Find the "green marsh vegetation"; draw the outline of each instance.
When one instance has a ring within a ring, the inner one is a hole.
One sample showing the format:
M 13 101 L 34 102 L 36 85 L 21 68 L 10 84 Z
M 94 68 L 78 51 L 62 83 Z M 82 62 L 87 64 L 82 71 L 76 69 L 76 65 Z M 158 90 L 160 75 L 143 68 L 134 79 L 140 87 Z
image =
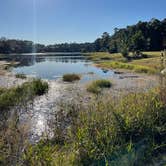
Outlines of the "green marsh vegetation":
M 23 112 L 24 114 L 30 106 L 33 105 L 34 98 L 37 96 L 42 95 L 48 91 L 48 83 L 43 81 L 39 79 L 35 79 L 29 82 L 26 82 L 19 86 L 10 88 L 0 88 L 0 165 L 22 165 L 22 154 L 23 150 L 27 147 L 29 143 L 29 139 L 28 132 L 29 128 L 26 124 L 22 124 L 20 120 L 20 116 Z M 31 117 L 26 117 L 29 118 Z
M 73 74 L 75 73 L 71 74 L 67 74 L 63 75 L 63 81 L 66 82 L 72 82 L 77 81 L 81 79 L 81 76 L 77 74 Z
M 42 95 L 48 91 L 48 85 L 47 83 L 42 81 L 39 79 L 34 79 L 33 81 L 29 82 L 22 83 L 24 84 L 20 86 L 7 89 L 3 88 L 0 89 L 0 109 L 1 111 L 11 107 L 14 106 L 18 106 L 16 105 L 22 102 L 22 100 L 23 100 L 27 98 L 31 99 L 37 95 Z
M 55 123 L 54 136 L 52 140 L 43 140 L 34 146 L 32 145 L 25 151 L 24 160 L 31 165 L 41 164 L 48 165 L 90 165 L 129 165 L 133 166 L 148 165 L 154 165 L 160 163 L 162 166 L 165 162 L 166 142 L 166 83 L 165 85 L 166 77 L 161 75 L 161 81 L 160 86 L 149 91 L 145 92 L 139 92 L 123 94 L 116 98 L 111 95 L 102 94 L 90 99 L 90 101 L 86 105 L 74 102 L 62 104 L 61 110 L 56 118 L 62 128 Z M 98 84 L 105 88 L 105 82 L 100 80 Z M 63 128 L 63 124 L 64 120 L 69 122 L 66 128 Z M 36 158 L 32 157 L 36 154 Z
M 57 124 L 55 127 L 55 137 L 51 140 L 42 141 L 35 146 L 31 146 L 26 150 L 26 154 L 24 160 L 32 165 L 38 164 L 51 165 L 147 165 L 157 163 L 158 161 L 162 161 L 162 157 L 164 157 L 165 148 L 166 126 L 166 105 L 160 100 L 160 96 L 157 90 L 146 93 L 133 93 L 121 97 L 117 103 L 111 96 L 102 96 L 99 98 L 95 98 L 85 107 L 77 104 L 67 105 L 61 109 L 61 115 L 63 121 L 68 117 L 70 120 L 70 125 L 65 130 L 65 132 L 59 129 L 57 131 Z
M 102 79 L 100 80 L 96 80 L 90 83 L 87 87 L 87 91 L 92 93 L 97 94 L 101 93 L 102 89 L 106 88 L 110 88 L 112 84 L 109 80 L 106 80 Z
M 85 54 L 85 56 L 86 56 L 95 62 L 96 66 L 104 68 L 113 69 L 121 69 L 130 70 L 134 72 L 152 74 L 156 74 L 160 72 L 161 58 L 160 59 L 161 53 L 161 52 L 157 51 L 159 52 L 143 52 L 144 57 L 138 58 L 133 58 L 133 54 L 131 53 L 129 53 L 130 60 L 126 58 L 120 53 L 114 53 L 112 54 L 103 52 L 89 53 Z M 103 60 L 102 60 L 104 56 L 105 60 Z M 108 58 L 110 58 L 110 60 L 106 60 Z

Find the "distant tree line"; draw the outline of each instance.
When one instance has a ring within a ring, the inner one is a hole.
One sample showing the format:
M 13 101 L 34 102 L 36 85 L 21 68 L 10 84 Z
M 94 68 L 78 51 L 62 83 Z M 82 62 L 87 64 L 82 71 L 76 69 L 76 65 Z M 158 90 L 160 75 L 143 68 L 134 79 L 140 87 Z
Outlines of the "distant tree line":
M 139 21 L 136 25 L 128 26 L 125 28 L 120 29 L 116 28 L 114 29 L 115 33 L 111 36 L 106 32 L 103 33 L 101 37 L 96 39 L 93 43 L 66 43 L 49 45 L 35 44 L 31 41 L 23 40 L 8 39 L 4 38 L 5 37 L 0 38 L 0 53 L 30 53 L 35 51 L 38 52 L 92 52 L 96 51 L 97 52 L 99 51 L 115 53 L 118 52 L 122 52 L 124 56 L 127 52 L 144 51 L 156 51 L 164 49 L 164 48 L 166 44 L 164 46 L 164 41 L 166 41 L 166 19 L 165 19 L 161 21 L 157 19 L 153 18 L 148 22 L 143 22 Z
M 141 51 L 155 51 L 164 49 L 164 40 L 166 40 L 166 19 L 165 19 L 161 21 L 153 18 L 151 21 L 147 22 L 143 22 L 139 21 L 136 25 L 128 26 L 125 28 L 121 29 L 115 28 L 114 31 L 115 31 L 113 35 L 111 36 L 106 32 L 103 33 L 102 37 L 97 39 L 94 43 L 96 52 L 97 51 L 101 51 L 116 52 L 122 52 L 129 51 L 133 52 L 138 50 Z

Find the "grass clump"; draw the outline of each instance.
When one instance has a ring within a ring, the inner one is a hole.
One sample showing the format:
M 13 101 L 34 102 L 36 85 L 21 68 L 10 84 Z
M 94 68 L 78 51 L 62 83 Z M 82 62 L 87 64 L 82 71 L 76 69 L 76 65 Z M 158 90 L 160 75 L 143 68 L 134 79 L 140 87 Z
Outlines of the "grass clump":
M 67 74 L 63 75 L 63 81 L 67 82 L 71 82 L 80 80 L 81 79 L 80 75 L 76 74 L 72 73 L 74 74 Z
M 102 80 L 96 80 L 92 82 L 92 83 L 88 85 L 87 90 L 89 92 L 97 94 L 100 93 L 103 88 L 110 88 L 112 84 L 111 83 L 109 80 L 100 79 Z
M 33 81 L 24 83 L 21 86 L 9 88 L 10 89 L 1 88 L 0 91 L 0 110 L 7 110 L 11 108 L 12 107 L 16 106 L 26 100 L 30 100 L 34 98 L 34 97 L 38 95 L 42 95 L 48 91 L 48 83 L 46 82 L 44 82 L 39 79 L 34 79 Z
M 37 79 L 33 80 L 31 87 L 32 85 L 32 91 L 34 91 L 34 94 L 40 96 L 48 92 L 49 87 L 47 82 L 41 81 L 40 79 Z
M 25 79 L 27 78 L 25 74 L 19 73 L 15 75 L 16 78 Z

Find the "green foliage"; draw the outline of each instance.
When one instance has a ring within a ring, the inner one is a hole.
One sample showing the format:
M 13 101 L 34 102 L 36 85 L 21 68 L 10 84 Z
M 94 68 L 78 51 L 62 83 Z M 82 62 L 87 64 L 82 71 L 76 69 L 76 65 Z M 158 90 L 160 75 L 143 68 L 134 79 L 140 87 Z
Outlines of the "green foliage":
M 67 128 L 64 146 L 55 144 L 49 145 L 46 147 L 42 145 L 39 151 L 38 148 L 41 144 L 34 146 L 30 152 L 34 151 L 27 158 L 27 162 L 34 163 L 44 163 L 47 165 L 109 165 L 148 165 L 153 163 L 164 151 L 166 142 L 165 138 L 166 116 L 166 108 L 160 100 L 160 96 L 153 92 L 148 93 L 130 94 L 122 98 L 117 104 L 113 98 L 107 96 L 93 100 L 84 110 L 81 106 L 69 107 L 65 110 L 73 110 L 70 116 L 73 117 L 70 127 Z M 50 160 L 45 163 L 48 158 Z M 35 154 L 36 158 L 32 156 Z M 46 149 L 49 149 L 49 153 Z
M 27 78 L 25 74 L 16 74 L 16 76 L 15 74 L 16 78 L 26 79 Z
M 48 83 L 46 82 L 44 82 L 38 79 L 34 79 L 33 81 L 29 82 L 27 82 L 21 85 L 22 86 L 15 87 L 8 89 L 0 89 L 0 109 L 1 111 L 10 109 L 11 107 L 16 106 L 20 103 L 28 98 L 29 100 L 36 96 L 37 95 L 41 95 L 47 92 L 48 90 Z
M 111 82 L 108 80 L 96 80 L 94 81 L 90 84 L 88 85 L 87 90 L 89 92 L 97 94 L 100 93 L 103 88 L 110 88 L 111 86 Z
M 23 156 L 23 160 L 25 165 L 34 166 L 38 165 L 39 166 L 48 165 L 46 166 L 51 166 L 51 164 L 53 160 L 53 155 L 57 149 L 56 146 L 54 146 L 50 143 L 46 141 L 40 141 L 35 147 L 32 145 L 29 146 L 27 150 L 26 148 L 24 155 Z
M 37 52 L 96 52 L 108 52 L 113 53 L 122 52 L 125 57 L 126 57 L 126 53 L 124 54 L 124 50 L 126 49 L 129 51 L 133 51 L 133 52 L 138 50 L 143 51 L 141 50 L 154 51 L 159 51 L 164 49 L 164 45 L 163 41 L 165 30 L 166 23 L 166 19 L 162 20 L 152 19 L 151 21 L 147 22 L 143 22 L 139 21 L 137 24 L 120 29 L 116 28 L 114 34 L 110 36 L 108 32 L 104 32 L 101 37 L 97 38 L 93 43 L 66 43 L 50 45 L 34 44 L 34 43 L 30 41 L 26 41 L 2 38 L 0 40 L 0 53 L 19 53 L 32 52 L 32 48 L 34 48 L 35 47 Z
M 74 74 L 67 74 L 63 75 L 63 81 L 67 82 L 71 82 L 80 80 L 80 75 L 76 74 L 72 73 Z
M 32 86 L 32 90 L 34 91 L 35 95 L 39 95 L 39 96 L 44 94 L 45 93 L 49 92 L 48 91 L 48 89 L 49 87 L 47 82 L 43 82 L 42 80 L 38 79 L 34 79 L 31 86 Z
M 110 62 L 103 62 L 97 65 L 100 67 L 111 68 L 117 69 L 115 68 L 122 69 L 132 70 L 139 73 L 144 73 L 153 74 L 157 72 L 153 69 L 149 67 L 140 65 L 126 63 L 120 62 L 112 61 Z

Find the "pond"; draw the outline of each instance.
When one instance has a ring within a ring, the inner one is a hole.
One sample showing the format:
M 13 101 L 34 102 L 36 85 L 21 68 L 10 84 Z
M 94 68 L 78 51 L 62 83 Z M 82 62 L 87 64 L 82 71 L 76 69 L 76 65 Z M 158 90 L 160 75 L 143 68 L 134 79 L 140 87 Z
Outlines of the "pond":
M 30 54 L 16 55 L 12 55 L 10 56 L 10 60 L 19 61 L 20 63 L 19 65 L 13 68 L 12 72 L 24 74 L 44 79 L 52 80 L 63 76 L 64 74 L 69 73 L 74 73 L 81 74 L 82 76 L 81 82 L 85 82 L 90 80 L 104 78 L 102 79 L 107 78 L 114 75 L 114 72 L 110 70 L 106 70 L 98 68 L 94 66 L 92 61 L 88 60 L 82 55 L 78 53 L 79 54 L 72 54 L 67 53 L 55 54 L 51 53 L 53 54 Z

